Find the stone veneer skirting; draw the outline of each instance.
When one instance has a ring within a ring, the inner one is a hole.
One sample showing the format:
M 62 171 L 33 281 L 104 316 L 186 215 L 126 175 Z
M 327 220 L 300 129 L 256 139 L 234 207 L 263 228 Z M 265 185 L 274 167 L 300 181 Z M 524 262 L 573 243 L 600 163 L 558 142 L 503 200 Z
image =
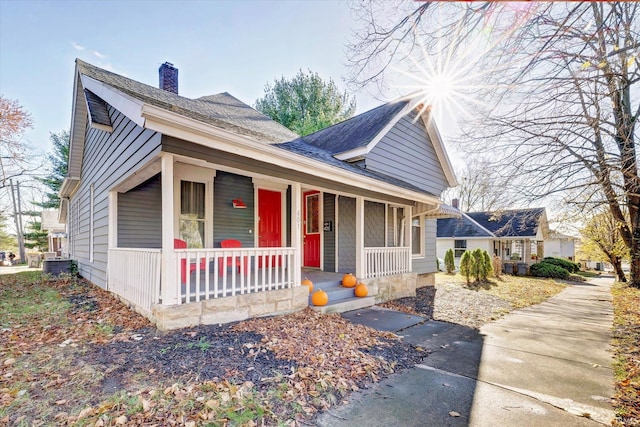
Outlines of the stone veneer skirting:
M 362 282 L 366 283 L 369 289 L 369 295 L 376 297 L 376 304 L 404 297 L 411 297 L 416 295 L 417 275 L 416 273 L 407 273 L 364 280 Z
M 159 330 L 167 330 L 211 324 L 222 324 L 257 317 L 286 314 L 304 309 L 308 306 L 308 288 L 304 286 L 297 286 L 292 288 L 238 295 L 229 297 L 205 300 L 199 302 L 170 306 L 156 305 L 152 308 L 151 317 Z

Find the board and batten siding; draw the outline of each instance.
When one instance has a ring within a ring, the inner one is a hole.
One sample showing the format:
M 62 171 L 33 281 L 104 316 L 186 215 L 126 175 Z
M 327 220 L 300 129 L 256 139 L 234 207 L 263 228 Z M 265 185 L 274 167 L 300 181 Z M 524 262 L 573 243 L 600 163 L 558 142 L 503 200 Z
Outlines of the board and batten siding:
M 161 135 L 156 132 L 138 126 L 117 110 L 108 104 L 109 114 L 114 131 L 108 132 L 87 126 L 84 147 L 84 155 L 79 186 L 69 203 L 79 202 L 79 223 L 76 228 L 72 222 L 77 219 L 70 217 L 69 230 L 77 230 L 77 235 L 69 236 L 74 242 L 71 257 L 77 261 L 80 274 L 95 284 L 104 288 L 107 284 L 108 239 L 108 211 L 109 191 L 120 181 L 135 171 L 140 165 L 145 163 L 160 153 Z M 94 215 L 92 224 L 90 214 L 92 202 Z M 91 233 L 93 233 L 93 248 L 90 247 Z M 91 188 L 93 184 L 94 196 L 91 201 Z M 93 250 L 93 262 L 89 259 Z
M 157 175 L 127 192 L 118 195 L 118 227 L 117 246 L 121 248 L 162 248 L 162 207 L 161 174 Z
M 254 185 L 251 178 L 218 170 L 214 182 L 214 247 L 220 247 L 220 241 L 228 239 L 240 240 L 243 247 L 254 247 L 254 236 L 255 232 L 254 213 L 255 206 L 254 197 Z M 240 198 L 248 206 L 244 209 L 233 208 L 233 200 Z
M 421 218 L 423 230 L 423 242 L 424 248 L 423 257 L 417 258 L 412 258 L 412 271 L 418 274 L 437 272 L 436 256 L 437 258 L 436 247 L 436 242 L 437 220 L 433 219 L 429 219 L 423 220 L 423 216 Z
M 338 199 L 338 221 L 337 225 L 338 245 L 338 272 L 344 273 L 355 272 L 356 260 L 355 258 L 356 250 L 355 244 L 356 240 L 356 198 L 341 196 Z
M 385 204 L 371 201 L 365 201 L 364 208 L 364 247 L 385 247 Z
M 414 112 L 399 120 L 395 125 L 377 144 L 366 156 L 366 168 L 378 172 L 400 179 L 434 195 L 439 196 L 448 186 L 447 180 L 439 160 L 428 135 L 422 119 L 415 120 L 416 113 Z
M 323 219 L 325 224 L 331 222 L 331 229 L 323 231 L 324 235 L 323 237 L 324 241 L 323 254 L 324 265 L 323 267 L 324 271 L 335 272 L 336 268 L 336 199 L 336 195 L 329 193 L 323 193 Z

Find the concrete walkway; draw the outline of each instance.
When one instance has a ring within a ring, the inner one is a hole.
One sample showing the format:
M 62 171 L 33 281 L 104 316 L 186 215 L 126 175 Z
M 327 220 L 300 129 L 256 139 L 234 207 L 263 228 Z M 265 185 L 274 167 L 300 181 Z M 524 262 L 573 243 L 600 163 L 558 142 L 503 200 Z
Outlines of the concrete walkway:
M 316 421 L 319 426 L 574 426 L 594 426 L 609 425 L 614 416 L 610 401 L 613 391 L 612 359 L 609 349 L 613 316 L 609 289 L 614 278 L 597 278 L 587 283 L 573 285 L 541 304 L 513 312 L 496 322 L 483 326 L 480 331 L 444 322 L 430 321 L 406 328 L 399 332 L 407 341 L 432 351 L 420 366 L 405 371 L 352 396 L 350 403 L 321 414 Z

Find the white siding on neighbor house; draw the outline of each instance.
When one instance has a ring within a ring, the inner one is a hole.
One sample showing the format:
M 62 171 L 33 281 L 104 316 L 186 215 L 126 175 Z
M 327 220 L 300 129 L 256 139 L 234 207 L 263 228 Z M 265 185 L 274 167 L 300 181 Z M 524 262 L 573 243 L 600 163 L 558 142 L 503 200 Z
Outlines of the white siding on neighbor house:
M 366 168 L 378 172 L 400 179 L 434 195 L 439 196 L 448 186 L 444 172 L 433 146 L 430 141 L 422 119 L 415 120 L 415 111 L 399 120 L 397 124 L 384 136 L 366 157 Z
M 544 257 L 555 257 L 571 259 L 575 261 L 575 245 L 573 239 L 548 239 L 544 241 Z
M 445 254 L 448 249 L 454 249 L 455 251 L 454 244 L 455 240 L 467 240 L 467 250 L 474 250 L 478 248 L 487 251 L 491 256 L 493 253 L 493 240 L 484 238 L 477 239 L 463 238 L 456 239 L 448 238 L 436 238 L 437 254 L 438 258 L 444 259 Z M 455 259 L 456 266 L 460 258 L 459 257 Z
M 79 273 L 97 285 L 106 288 L 107 278 L 108 240 L 108 209 L 109 191 L 120 180 L 135 171 L 138 166 L 160 153 L 160 134 L 140 127 L 109 105 L 108 107 L 113 129 L 112 133 L 88 127 L 86 133 L 83 163 L 79 188 L 71 199 L 71 204 L 79 203 L 79 224 L 73 224 L 77 220 L 71 214 L 69 228 L 75 235 L 69 236 L 73 242 L 72 258 L 78 261 Z M 94 185 L 94 208 L 93 223 L 90 225 L 90 186 Z M 90 261 L 90 228 L 93 228 L 93 262 Z

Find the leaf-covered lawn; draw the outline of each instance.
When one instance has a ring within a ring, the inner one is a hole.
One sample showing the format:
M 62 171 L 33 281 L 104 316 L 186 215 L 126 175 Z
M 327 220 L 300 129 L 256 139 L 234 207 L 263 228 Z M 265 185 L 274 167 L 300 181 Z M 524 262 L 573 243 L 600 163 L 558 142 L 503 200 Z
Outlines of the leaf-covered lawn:
M 615 426 L 640 426 L 640 289 L 630 287 L 622 283 L 616 283 L 612 289 L 614 312 L 614 339 L 613 346 L 615 355 L 614 366 L 616 388 L 614 403 L 617 418 L 615 422 Z
M 308 423 L 314 414 L 348 398 L 349 393 L 420 361 L 424 354 L 393 335 L 350 323 L 338 315 L 323 315 L 307 309 L 287 316 L 257 319 L 230 325 L 216 325 L 159 333 L 147 320 L 131 311 L 107 292 L 82 280 L 67 278 L 49 281 L 34 273 L 0 276 L 0 425 L 75 425 L 79 426 L 144 425 L 214 425 L 218 426 L 297 425 Z
M 475 290 L 493 295 L 511 304 L 515 309 L 522 308 L 540 303 L 562 291 L 567 285 L 551 279 L 545 279 L 529 277 L 506 275 L 501 275 L 499 279 L 492 277 L 485 283 L 472 282 L 467 285 L 465 276 L 458 274 L 448 274 L 440 272 L 436 274 L 436 285 L 451 284 L 455 284 L 471 290 Z

